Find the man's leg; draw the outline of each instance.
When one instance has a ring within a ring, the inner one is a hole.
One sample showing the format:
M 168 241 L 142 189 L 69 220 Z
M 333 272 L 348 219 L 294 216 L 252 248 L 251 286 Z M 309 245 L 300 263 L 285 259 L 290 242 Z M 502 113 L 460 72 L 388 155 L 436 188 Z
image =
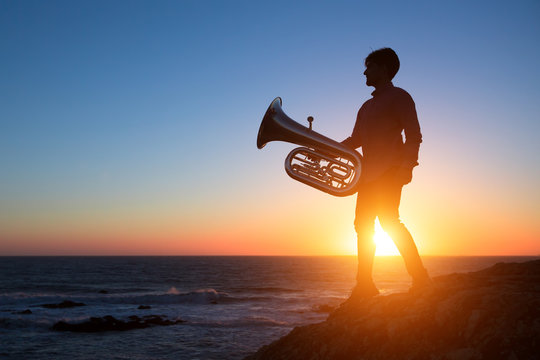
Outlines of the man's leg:
M 358 263 L 357 280 L 357 284 L 351 296 L 366 297 L 377 295 L 378 291 L 373 283 L 372 274 L 373 261 L 375 253 L 375 245 L 373 241 L 376 203 L 374 201 L 375 198 L 370 184 L 362 184 L 359 188 L 357 199 L 355 219 L 354 223 L 357 236 Z
M 399 220 L 399 208 L 402 186 L 389 179 L 380 185 L 385 187 L 379 191 L 378 212 L 379 219 L 381 226 L 388 234 L 391 237 L 403 258 L 408 272 L 413 280 L 413 286 L 421 286 L 430 281 L 428 275 L 423 265 L 414 241 L 410 233 L 403 223 Z

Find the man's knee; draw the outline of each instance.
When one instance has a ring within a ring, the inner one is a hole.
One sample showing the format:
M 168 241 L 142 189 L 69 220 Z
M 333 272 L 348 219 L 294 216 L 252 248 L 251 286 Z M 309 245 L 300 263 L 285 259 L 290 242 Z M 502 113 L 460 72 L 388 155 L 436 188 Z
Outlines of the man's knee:
M 380 224 L 383 230 L 389 234 L 394 233 L 401 230 L 404 226 L 400 220 L 398 216 L 380 216 L 379 219 Z
M 368 237 L 373 235 L 374 233 L 374 219 L 372 219 L 357 217 L 354 222 L 355 231 L 359 237 Z

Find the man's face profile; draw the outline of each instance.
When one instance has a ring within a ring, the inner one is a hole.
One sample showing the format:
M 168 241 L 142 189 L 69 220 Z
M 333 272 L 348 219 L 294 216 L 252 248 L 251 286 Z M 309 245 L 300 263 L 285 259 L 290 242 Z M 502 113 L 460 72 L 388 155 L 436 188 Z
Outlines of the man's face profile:
M 385 66 L 379 65 L 371 61 L 366 64 L 366 70 L 363 72 L 366 77 L 366 86 L 375 86 L 385 81 L 387 77 L 386 68 Z

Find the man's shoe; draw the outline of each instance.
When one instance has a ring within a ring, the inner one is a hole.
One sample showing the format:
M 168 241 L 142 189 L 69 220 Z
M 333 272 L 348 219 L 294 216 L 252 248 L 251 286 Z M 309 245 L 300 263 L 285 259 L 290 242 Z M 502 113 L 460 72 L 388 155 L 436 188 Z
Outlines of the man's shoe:
M 426 274 L 426 276 L 419 279 L 413 279 L 413 283 L 410 289 L 409 288 L 409 293 L 413 294 L 417 294 L 423 292 L 424 292 L 429 289 L 432 288 L 433 282 L 430 277 Z
M 360 283 L 362 284 L 357 284 L 353 289 L 351 294 L 350 299 L 361 299 L 373 297 L 379 294 L 379 291 L 375 285 L 371 280 L 370 282 Z
M 353 289 L 348 299 L 340 305 L 340 306 L 336 311 L 337 314 L 341 309 L 349 308 L 348 307 L 352 306 L 354 307 L 361 304 L 365 300 L 369 299 L 379 294 L 379 291 L 373 283 L 372 281 L 368 281 L 370 282 L 365 282 L 361 284 L 357 284 Z

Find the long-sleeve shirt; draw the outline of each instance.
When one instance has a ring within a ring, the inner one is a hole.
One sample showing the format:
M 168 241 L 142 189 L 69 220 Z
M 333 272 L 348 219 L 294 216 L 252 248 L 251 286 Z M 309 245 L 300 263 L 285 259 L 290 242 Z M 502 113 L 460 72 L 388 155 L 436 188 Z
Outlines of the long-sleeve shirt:
M 376 89 L 372 94 L 372 98 L 366 101 L 358 111 L 356 122 L 351 136 L 341 143 L 353 149 L 361 147 L 363 156 L 362 167 L 362 178 L 363 182 L 369 182 L 377 179 L 392 167 L 403 167 L 410 169 L 417 165 L 419 148 L 422 138 L 414 102 L 411 96 L 403 89 L 396 87 L 390 82 L 386 86 Z M 402 131 L 406 136 L 403 140 Z

